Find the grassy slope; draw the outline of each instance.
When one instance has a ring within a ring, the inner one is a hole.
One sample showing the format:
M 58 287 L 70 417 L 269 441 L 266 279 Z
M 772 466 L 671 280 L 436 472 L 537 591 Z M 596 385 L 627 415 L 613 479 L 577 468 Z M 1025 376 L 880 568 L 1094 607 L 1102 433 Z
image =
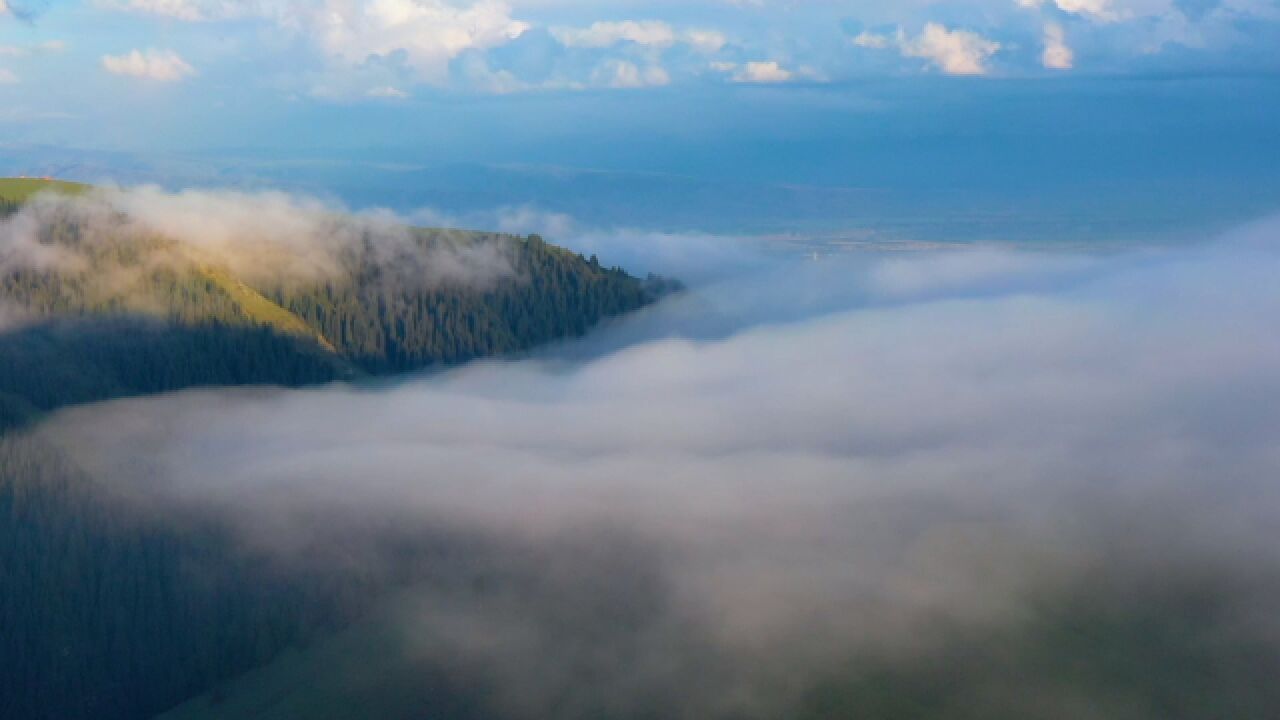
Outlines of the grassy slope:
M 312 339 L 327 351 L 336 353 L 334 346 L 318 332 L 294 314 L 278 305 L 225 272 L 217 269 L 205 267 L 199 271 L 231 298 L 254 324 L 267 327 L 287 335 Z M 0 178 L 0 203 L 22 204 L 40 192 L 50 192 L 77 194 L 88 191 L 91 187 L 85 184 L 41 178 Z
M 295 314 L 268 299 L 260 293 L 220 269 L 205 267 L 199 271 L 212 281 L 235 302 L 253 323 L 270 328 L 285 335 L 312 339 L 329 352 L 336 353 L 337 351 L 330 341 Z
M 76 194 L 87 191 L 90 187 L 84 184 L 39 178 L 0 178 L 0 202 L 19 203 L 24 202 L 39 192 L 48 191 Z

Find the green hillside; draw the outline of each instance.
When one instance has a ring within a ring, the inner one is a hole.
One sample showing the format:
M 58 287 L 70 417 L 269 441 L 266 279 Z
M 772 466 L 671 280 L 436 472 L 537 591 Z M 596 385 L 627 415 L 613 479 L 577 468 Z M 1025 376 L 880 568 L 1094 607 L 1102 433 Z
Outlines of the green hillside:
M 530 236 L 427 229 L 412 230 L 410 239 L 423 259 L 481 254 L 511 269 L 511 276 L 497 282 L 472 284 L 425 279 L 397 267 L 390 268 L 370 241 L 346 249 L 338 274 L 306 282 L 240 277 L 228 267 L 193 257 L 173 238 L 142 234 L 117 216 L 115 225 L 86 228 L 74 216 L 42 225 L 38 240 L 50 253 L 71 252 L 78 262 L 52 266 L 12 266 L 0 275 L 0 306 L 27 316 L 23 331 L 0 335 L 0 430 L 67 404 L 202 385 L 261 383 L 295 385 L 448 366 L 474 359 L 522 352 L 543 343 L 583 334 L 602 320 L 641 308 L 676 286 L 658 278 L 640 279 Z M 11 210 L 40 190 L 81 192 L 88 186 L 23 179 L 0 181 L 0 197 L 12 198 Z M 115 329 L 130 328 L 122 338 L 103 336 L 93 325 L 109 320 Z M 228 356 L 193 358 L 197 352 L 221 353 Z M 145 374 L 130 369 L 144 364 L 153 369 Z M 68 378 L 97 378 L 96 382 L 68 382 Z M 34 346 L 42 364 L 29 363 Z
M 190 516 L 178 522 L 141 511 L 102 489 L 56 449 L 33 439 L 11 435 L 0 440 L 0 614 L 0 717 L 27 720 L 141 720 L 275 656 L 281 650 L 343 623 L 358 607 L 347 600 L 360 586 L 348 581 L 338 588 L 323 580 L 279 572 L 269 565 L 236 551 L 234 542 L 215 526 Z
M 67 194 L 79 194 L 88 190 L 89 186 L 84 184 L 43 178 L 0 178 L 0 212 L 12 210 L 28 200 L 35 195 L 42 192 L 55 192 Z
M 224 270 L 212 267 L 201 267 L 199 272 L 218 287 L 241 309 L 249 323 L 269 328 L 282 334 L 312 340 L 327 351 L 336 353 L 337 349 L 321 334 L 297 316 L 268 299 Z
M 240 552 L 221 527 L 195 519 L 141 517 L 79 470 L 66 456 L 22 431 L 52 411 L 69 405 L 204 386 L 274 385 L 299 386 L 452 365 L 473 359 L 521 352 L 542 343 L 579 335 L 606 319 L 642 307 L 676 286 L 657 278 L 640 279 L 532 237 L 421 228 L 408 233 L 422 263 L 447 256 L 480 255 L 511 270 L 497 281 L 472 283 L 433 279 L 430 265 L 389 266 L 369 242 L 348 247 L 336 272 L 308 281 L 243 275 L 162 235 L 142 233 L 115 213 L 90 213 L 98 222 L 89 228 L 78 213 L 66 213 L 40 225 L 34 255 L 54 262 L 7 262 L 0 273 L 0 308 L 8 325 L 0 330 L 0 587 L 0 717 L 30 720 L 124 720 L 147 718 L 228 683 L 232 678 L 345 628 L 393 589 L 373 587 L 363 567 L 314 577 L 288 572 Z M 86 186 L 23 179 L 0 181 L 0 220 L 42 191 L 82 193 Z M 468 713 L 444 708 L 447 717 L 466 717 Z M 430 551 L 413 554 L 430 565 Z

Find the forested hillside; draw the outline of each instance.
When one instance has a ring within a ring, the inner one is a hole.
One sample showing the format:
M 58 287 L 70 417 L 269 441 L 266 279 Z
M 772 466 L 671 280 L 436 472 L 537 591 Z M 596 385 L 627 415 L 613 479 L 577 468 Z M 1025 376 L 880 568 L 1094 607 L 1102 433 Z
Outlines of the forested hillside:
M 281 649 L 338 624 L 360 609 L 361 584 L 349 574 L 339 586 L 282 569 L 238 551 L 218 527 L 197 517 L 167 518 L 137 511 L 91 481 L 54 448 L 38 440 L 11 435 L 0 439 L 0 566 L 4 590 L 0 602 L 0 717 L 27 720 L 110 720 L 147 717 L 274 656 Z
M 0 335 L 0 428 L 67 404 L 202 385 L 262 383 L 293 385 L 451 365 L 478 358 L 519 352 L 550 341 L 580 335 L 602 320 L 640 308 L 676 286 L 654 276 L 643 280 L 550 244 L 539 237 L 407 228 L 401 245 L 392 254 L 373 237 L 359 236 L 334 253 L 336 268 L 321 274 L 301 274 L 278 259 L 282 271 L 243 273 L 214 257 L 195 254 L 173 238 L 134 228 L 117 212 L 46 214 L 33 230 L 11 229 L 17 249 L 0 258 L 0 309 L 22 318 L 18 329 Z M 38 189 L 53 187 L 61 192 L 82 193 L 82 187 L 18 179 L 0 182 L 0 212 L 13 218 Z M 464 271 L 481 277 L 459 277 L 458 263 L 471 263 Z M 18 249 L 27 262 L 12 261 Z
M 302 254 L 239 266 L 159 232 L 141 231 L 115 209 L 59 207 L 40 216 L 28 215 L 41 190 L 76 195 L 92 192 L 85 186 L 24 179 L 0 184 L 0 321 L 0 595 L 0 717 L 28 720 L 128 720 L 152 716 L 321 635 L 359 615 L 389 577 L 418 577 L 415 569 L 368 575 L 358 562 L 314 575 L 294 567 L 287 570 L 236 545 L 223 527 L 203 517 L 166 517 L 142 511 L 93 481 L 60 449 L 22 430 L 61 406 L 195 387 L 267 384 L 295 386 L 407 371 L 522 351 L 548 341 L 580 335 L 602 320 L 646 305 L 675 286 L 658 278 L 640 279 L 532 237 L 417 228 L 395 235 L 403 242 L 390 250 L 358 232 L 334 252 L 335 266 L 321 273 L 298 272 L 288 262 L 308 259 Z M 412 564 L 433 567 L 431 551 L 448 552 L 448 542 L 413 542 Z

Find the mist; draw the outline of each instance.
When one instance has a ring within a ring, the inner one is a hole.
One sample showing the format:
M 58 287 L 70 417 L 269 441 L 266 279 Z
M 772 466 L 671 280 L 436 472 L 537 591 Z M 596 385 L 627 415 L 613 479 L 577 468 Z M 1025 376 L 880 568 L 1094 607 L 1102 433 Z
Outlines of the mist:
M 1280 665 L 1280 490 L 1274 482 L 1280 467 L 1280 223 L 1270 220 L 1197 244 L 1096 255 L 990 246 L 800 260 L 745 253 L 733 275 L 706 275 L 688 291 L 586 338 L 524 359 L 487 362 L 385 385 L 301 390 L 197 391 L 67 410 L 37 429 L 99 480 L 151 512 L 211 515 L 233 529 L 246 551 L 337 573 L 394 573 L 404 544 L 466 539 L 476 551 L 425 562 L 387 598 L 381 619 L 398 642 L 390 664 L 417 679 L 444 673 L 490 717 L 843 717 L 839 697 L 877 717 L 913 717 L 898 700 L 938 717 L 1202 717 L 1229 706 L 1236 717 L 1259 717 L 1276 697 L 1264 682 Z M 1159 696 L 1187 701 L 1164 706 L 1143 693 L 1184 671 L 1192 678 Z M 1109 652 L 1121 637 L 1140 649 Z
M 111 285 L 127 285 L 130 271 L 190 263 L 221 268 L 251 283 L 313 283 L 339 279 L 357 259 L 402 282 L 485 286 L 517 276 L 509 260 L 494 242 L 424 244 L 418 241 L 410 219 L 380 208 L 351 213 L 338 204 L 308 196 L 269 191 L 253 193 L 228 190 L 185 190 L 173 193 L 152 185 L 124 188 L 106 186 L 75 195 L 40 193 L 11 217 L 0 220 L 0 271 L 33 270 L 110 275 Z M 51 234 L 72 232 L 73 242 L 50 243 Z M 122 242 L 131 242 L 138 257 L 117 251 Z

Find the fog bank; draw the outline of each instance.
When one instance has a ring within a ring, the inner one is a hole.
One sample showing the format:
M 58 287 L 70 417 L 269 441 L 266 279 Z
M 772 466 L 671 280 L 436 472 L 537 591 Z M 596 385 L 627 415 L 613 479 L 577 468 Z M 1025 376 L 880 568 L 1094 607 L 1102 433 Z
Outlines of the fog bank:
M 40 429 L 104 481 L 154 508 L 215 513 L 237 528 L 247 546 L 291 562 L 380 565 L 375 537 L 428 530 L 486 539 L 501 550 L 477 561 L 490 584 L 428 582 L 415 586 L 396 613 L 408 656 L 467 668 L 493 689 L 493 713 L 503 717 L 795 717 L 824 682 L 853 683 L 860 668 L 938 663 L 955 653 L 993 671 L 952 667 L 953 686 L 928 673 L 960 717 L 1076 717 L 1082 701 L 1099 717 L 1189 717 L 1126 701 L 1126 688 L 1103 690 L 1048 672 L 1023 690 L 1002 673 L 1026 629 L 1052 625 L 1060 609 L 1084 607 L 1112 620 L 1150 613 L 1191 628 L 1198 649 L 1252 644 L 1254 669 L 1280 667 L 1280 628 L 1270 609 L 1280 594 L 1280 333 L 1280 226 L 1272 221 L 1193 247 L 1090 257 L 989 248 L 774 264 L 700 286 L 579 344 L 518 362 L 492 362 L 370 390 L 340 386 L 304 391 L 203 391 L 71 410 Z M 1263 691 L 1231 663 L 1213 668 L 1255 694 Z M 1045 640 L 1054 653 L 1072 645 Z

